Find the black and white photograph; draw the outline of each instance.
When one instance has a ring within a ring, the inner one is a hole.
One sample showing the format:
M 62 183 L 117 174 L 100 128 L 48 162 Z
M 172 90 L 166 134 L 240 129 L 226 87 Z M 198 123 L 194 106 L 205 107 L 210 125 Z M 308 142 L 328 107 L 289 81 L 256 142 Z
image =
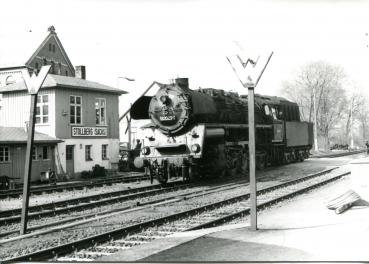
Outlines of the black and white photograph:
M 0 3 L 0 263 L 162 263 L 245 262 L 249 263 L 320 262 L 368 262 L 369 255 L 369 0 L 33 0 L 13 0 Z

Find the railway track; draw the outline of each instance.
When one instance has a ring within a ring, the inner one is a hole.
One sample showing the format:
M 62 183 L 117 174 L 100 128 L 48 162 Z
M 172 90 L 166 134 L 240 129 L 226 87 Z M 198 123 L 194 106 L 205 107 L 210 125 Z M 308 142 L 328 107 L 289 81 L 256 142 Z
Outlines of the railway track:
M 181 190 L 185 193 L 181 196 L 186 195 L 200 193 L 204 191 L 203 187 L 197 187 L 199 190 L 191 191 L 191 187 L 196 189 L 195 185 L 183 184 L 180 182 L 175 182 L 164 188 L 155 189 L 146 191 L 147 187 L 134 189 L 133 194 L 129 194 L 115 198 L 110 198 L 89 203 L 80 204 L 70 207 L 64 207 L 53 211 L 53 209 L 37 212 L 30 215 L 31 218 L 35 218 L 36 222 L 41 219 L 41 216 L 49 215 L 53 216 L 66 211 L 79 210 L 79 216 L 72 216 L 65 219 L 53 221 L 48 220 L 46 224 L 41 224 L 33 225 L 28 228 L 28 231 L 33 231 L 52 227 L 53 231 L 59 228 L 55 226 L 60 226 L 72 222 L 76 223 L 71 225 L 77 225 L 79 220 L 85 222 L 91 219 L 112 213 L 127 211 L 135 207 L 140 207 L 149 204 L 157 203 L 176 198 L 180 196 L 182 195 L 177 192 Z M 127 203 L 123 205 L 119 204 L 112 209 L 103 210 L 99 210 L 99 212 L 92 212 L 88 214 L 84 213 L 80 214 L 81 210 L 86 208 L 108 204 L 118 203 L 124 201 L 131 201 L 138 198 L 142 198 L 147 196 L 147 201 L 137 202 L 133 207 L 132 203 L 127 205 Z M 237 188 L 240 182 L 223 185 L 222 186 L 208 187 L 206 189 L 207 193 L 210 193 L 221 188 L 223 190 Z M 10 228 L 12 230 L 6 231 L 2 230 L 0 237 L 7 237 L 11 235 L 19 233 L 19 226 L 15 225 Z M 1 220 L 11 222 L 15 219 L 20 219 L 19 216 L 10 216 Z M 149 198 L 162 194 L 160 198 L 153 199 Z M 178 191 L 171 197 L 169 193 Z M 136 189 L 141 189 L 144 190 L 140 192 Z M 169 194 L 165 197 L 162 195 Z M 159 185 L 154 187 L 161 187 Z M 32 232 L 30 235 L 34 235 Z
M 40 260 L 50 259 L 64 261 L 75 261 L 92 260 L 102 256 L 112 254 L 117 251 L 125 248 L 129 248 L 135 245 L 146 243 L 154 239 L 174 233 L 217 225 L 248 214 L 249 210 L 248 206 L 249 194 L 246 193 L 203 205 L 194 207 L 167 215 L 144 221 L 138 220 L 130 225 L 118 228 L 109 231 L 78 239 L 72 242 L 62 243 L 52 247 L 9 259 L 9 261 Z M 258 201 L 261 201 L 258 206 L 258 210 L 264 208 L 285 199 L 343 177 L 349 173 L 342 173 L 338 175 L 330 175 L 323 172 L 316 174 L 264 188 L 258 191 Z M 151 208 L 157 208 L 171 206 L 178 209 L 180 201 L 189 201 L 194 198 L 198 198 L 199 195 L 189 195 L 175 201 L 168 201 L 163 204 L 153 204 Z M 59 257 L 59 255 L 71 254 L 64 257 Z
M 141 197 L 177 190 L 180 188 L 185 188 L 189 186 L 189 184 L 183 184 L 183 182 L 173 182 L 164 187 L 159 184 L 110 192 L 87 196 L 79 197 L 71 199 L 38 205 L 29 207 L 28 219 L 39 219 L 46 216 L 53 216 L 68 212 L 84 210 L 104 205 L 130 200 Z M 12 209 L 0 211 L 0 226 L 13 223 L 20 222 L 21 218 L 21 208 L 15 208 L 17 209 Z
M 145 180 L 149 180 L 149 176 L 145 176 L 142 172 L 136 175 L 111 177 L 101 178 L 93 180 L 77 182 L 66 183 L 58 185 L 31 186 L 30 191 L 30 195 L 36 195 L 46 193 L 60 192 L 68 190 L 77 190 L 87 188 L 100 187 L 98 186 L 110 185 L 116 183 L 125 183 Z M 0 190 L 0 199 L 10 198 L 11 197 L 20 197 L 23 193 L 23 189 L 21 188 L 10 190 Z

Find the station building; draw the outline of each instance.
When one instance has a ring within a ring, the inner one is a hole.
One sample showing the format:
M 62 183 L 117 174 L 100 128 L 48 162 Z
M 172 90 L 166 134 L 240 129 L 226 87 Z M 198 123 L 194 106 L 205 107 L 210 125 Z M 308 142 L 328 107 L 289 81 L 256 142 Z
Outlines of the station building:
M 19 66 L 14 63 L 4 66 L 4 62 L 0 62 L 0 79 L 1 108 L 0 113 L 0 126 L 24 128 L 29 120 L 30 98 L 21 74 L 22 68 L 27 68 L 30 72 L 39 70 L 42 65 L 52 65 L 51 70 L 39 91 L 37 101 L 35 130 L 52 138 L 57 144 L 52 152 L 54 162 L 57 173 L 69 175 L 70 177 L 77 176 L 83 171 L 92 170 L 93 166 L 98 165 L 110 169 L 117 169 L 119 157 L 119 125 L 118 106 L 119 96 L 125 92 L 119 89 L 98 83 L 86 80 L 86 68 L 82 66 L 74 68 L 56 34 L 54 27 L 50 27 L 46 37 L 30 55 L 18 61 Z M 2 142 L 0 147 L 6 147 Z

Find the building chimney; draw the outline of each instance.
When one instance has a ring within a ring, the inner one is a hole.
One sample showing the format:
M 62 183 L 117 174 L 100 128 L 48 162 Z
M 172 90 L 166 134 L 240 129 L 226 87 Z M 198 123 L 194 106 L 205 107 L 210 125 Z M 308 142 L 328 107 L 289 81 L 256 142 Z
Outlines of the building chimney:
M 84 66 L 76 66 L 75 69 L 75 77 L 78 78 L 82 79 L 86 79 L 86 67 Z

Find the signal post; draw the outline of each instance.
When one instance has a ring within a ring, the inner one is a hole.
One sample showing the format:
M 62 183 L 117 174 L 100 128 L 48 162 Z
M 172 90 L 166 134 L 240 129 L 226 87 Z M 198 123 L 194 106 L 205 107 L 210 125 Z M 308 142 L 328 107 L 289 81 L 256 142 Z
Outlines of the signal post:
M 249 166 L 250 188 L 250 209 L 251 215 L 250 213 L 251 218 L 250 223 L 252 229 L 257 231 L 257 195 L 256 193 L 257 189 L 256 182 L 255 165 L 256 161 L 255 150 L 255 126 L 254 103 L 254 90 L 255 86 L 251 83 L 247 85 L 248 91 L 248 112 L 249 134 Z
M 254 94 L 254 90 L 258 83 L 274 52 L 271 53 L 263 66 L 263 62 L 259 62 L 260 55 L 256 61 L 249 58 L 244 63 L 239 55 L 237 55 L 238 60 L 241 64 L 243 68 L 244 73 L 243 71 L 242 75 L 247 77 L 247 81 L 243 81 L 237 70 L 234 66 L 228 56 L 227 59 L 242 85 L 243 87 L 248 89 L 248 115 L 249 135 L 248 139 L 249 153 L 249 162 L 250 194 L 250 214 L 251 218 L 250 222 L 250 226 L 252 230 L 257 230 L 257 193 L 256 170 L 256 160 L 255 137 L 255 122 L 254 107 L 255 103 Z M 262 68 L 258 67 L 261 65 Z
M 27 68 L 22 71 L 22 75 L 23 79 L 31 98 L 30 115 L 29 117 L 28 134 L 26 153 L 24 176 L 22 203 L 21 219 L 21 223 L 20 234 L 22 235 L 27 232 L 28 212 L 29 202 L 30 180 L 31 176 L 30 176 L 32 169 L 32 149 L 34 140 L 35 120 L 35 115 L 37 103 L 37 96 L 38 92 L 44 81 L 49 71 L 51 66 L 47 65 L 42 67 L 37 77 L 35 73 L 30 76 Z

